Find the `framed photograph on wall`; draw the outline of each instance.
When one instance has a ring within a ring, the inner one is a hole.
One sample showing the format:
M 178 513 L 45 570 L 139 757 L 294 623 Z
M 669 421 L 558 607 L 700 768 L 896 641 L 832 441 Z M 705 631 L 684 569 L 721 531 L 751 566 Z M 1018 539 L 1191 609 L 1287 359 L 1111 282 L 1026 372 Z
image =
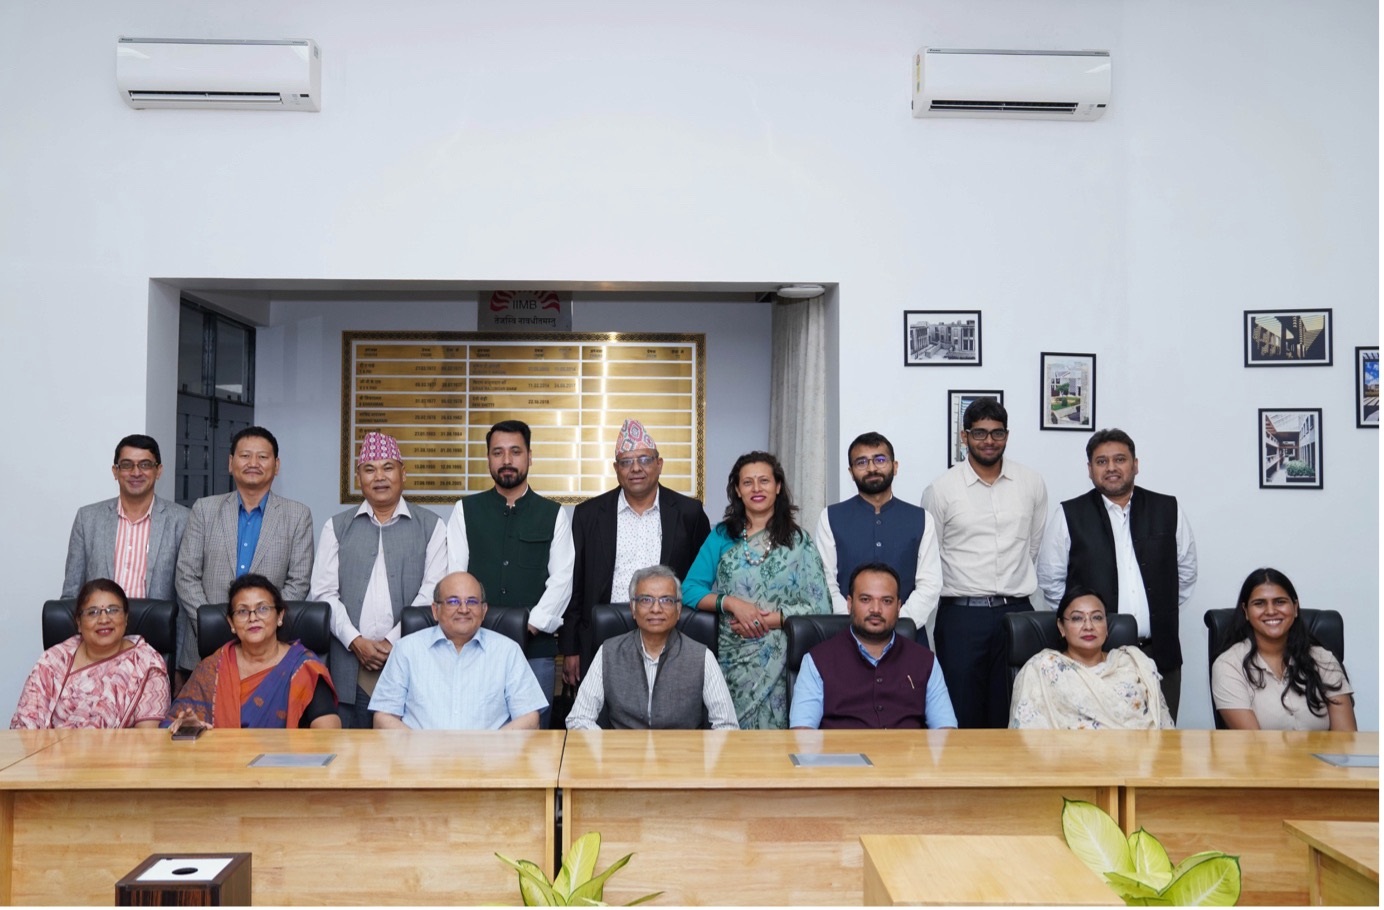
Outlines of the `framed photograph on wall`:
M 1332 309 L 1301 309 L 1297 310 L 1244 310 L 1244 367 L 1273 366 L 1330 366 L 1333 362 Z
M 1355 348 L 1355 399 L 1357 427 L 1378 429 L 1380 417 L 1379 412 L 1379 350 L 1377 346 Z
M 1042 352 L 1040 356 L 1040 429 L 1092 432 L 1095 426 L 1096 384 L 1096 354 Z
M 980 366 L 982 361 L 981 311 L 904 311 L 905 366 Z
M 1002 406 L 1004 402 L 1004 392 L 1000 390 L 948 390 L 948 397 L 948 468 L 960 463 L 966 459 L 966 444 L 963 428 L 963 418 L 966 408 L 977 399 L 985 397 L 995 398 Z
M 1258 412 L 1259 488 L 1264 489 L 1323 489 L 1322 409 L 1318 408 L 1297 409 L 1281 408 L 1259 408 Z

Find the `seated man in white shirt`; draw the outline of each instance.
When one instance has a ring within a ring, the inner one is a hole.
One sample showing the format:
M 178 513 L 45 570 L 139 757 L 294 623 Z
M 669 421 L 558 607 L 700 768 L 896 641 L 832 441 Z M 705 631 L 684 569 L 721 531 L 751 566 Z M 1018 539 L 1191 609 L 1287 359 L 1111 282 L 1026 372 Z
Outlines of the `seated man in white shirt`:
M 729 692 L 716 659 L 709 649 L 681 633 L 677 627 L 682 607 L 680 584 L 672 569 L 659 565 L 637 570 L 632 577 L 629 590 L 631 611 L 638 629 L 608 640 L 597 650 L 567 718 L 568 729 L 739 729 Z
M 452 729 L 537 729 L 539 712 L 548 703 L 518 643 L 480 626 L 488 610 L 482 583 L 466 572 L 448 574 L 437 584 L 431 609 L 438 625 L 401 638 L 388 657 L 370 703 L 375 728 Z

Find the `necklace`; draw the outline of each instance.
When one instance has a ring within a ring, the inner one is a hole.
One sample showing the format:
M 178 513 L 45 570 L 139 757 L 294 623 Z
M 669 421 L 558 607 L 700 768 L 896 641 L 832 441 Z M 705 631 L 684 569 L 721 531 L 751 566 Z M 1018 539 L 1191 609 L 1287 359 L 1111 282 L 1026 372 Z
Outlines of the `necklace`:
M 752 547 L 749 540 L 747 524 L 741 535 L 744 551 L 744 557 L 747 564 L 752 567 L 760 566 L 774 547 L 771 539 L 767 545 Z

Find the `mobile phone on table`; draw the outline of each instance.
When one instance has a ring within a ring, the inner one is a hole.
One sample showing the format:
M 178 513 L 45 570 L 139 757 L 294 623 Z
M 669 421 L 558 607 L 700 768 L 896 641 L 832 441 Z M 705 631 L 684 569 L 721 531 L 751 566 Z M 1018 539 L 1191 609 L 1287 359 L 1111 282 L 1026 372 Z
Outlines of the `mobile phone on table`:
M 171 739 L 175 741 L 188 740 L 196 740 L 207 728 L 199 724 L 184 724 L 171 734 Z

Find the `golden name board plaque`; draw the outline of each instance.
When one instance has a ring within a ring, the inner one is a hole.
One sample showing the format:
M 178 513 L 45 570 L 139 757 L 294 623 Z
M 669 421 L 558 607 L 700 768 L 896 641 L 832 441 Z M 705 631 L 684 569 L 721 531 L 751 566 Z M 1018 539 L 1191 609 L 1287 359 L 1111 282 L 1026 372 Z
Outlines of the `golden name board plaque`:
M 424 332 L 342 332 L 341 500 L 352 504 L 364 501 L 353 470 L 361 438 L 374 429 L 398 439 L 407 469 L 405 496 L 416 503 L 449 505 L 462 495 L 491 488 L 484 434 L 495 422 L 520 419 L 532 428 L 533 456 L 528 480 L 536 492 L 570 505 L 617 486 L 612 463 L 617 432 L 625 418 L 639 419 L 657 442 L 664 461 L 661 482 L 672 489 L 704 500 L 705 334 Z

